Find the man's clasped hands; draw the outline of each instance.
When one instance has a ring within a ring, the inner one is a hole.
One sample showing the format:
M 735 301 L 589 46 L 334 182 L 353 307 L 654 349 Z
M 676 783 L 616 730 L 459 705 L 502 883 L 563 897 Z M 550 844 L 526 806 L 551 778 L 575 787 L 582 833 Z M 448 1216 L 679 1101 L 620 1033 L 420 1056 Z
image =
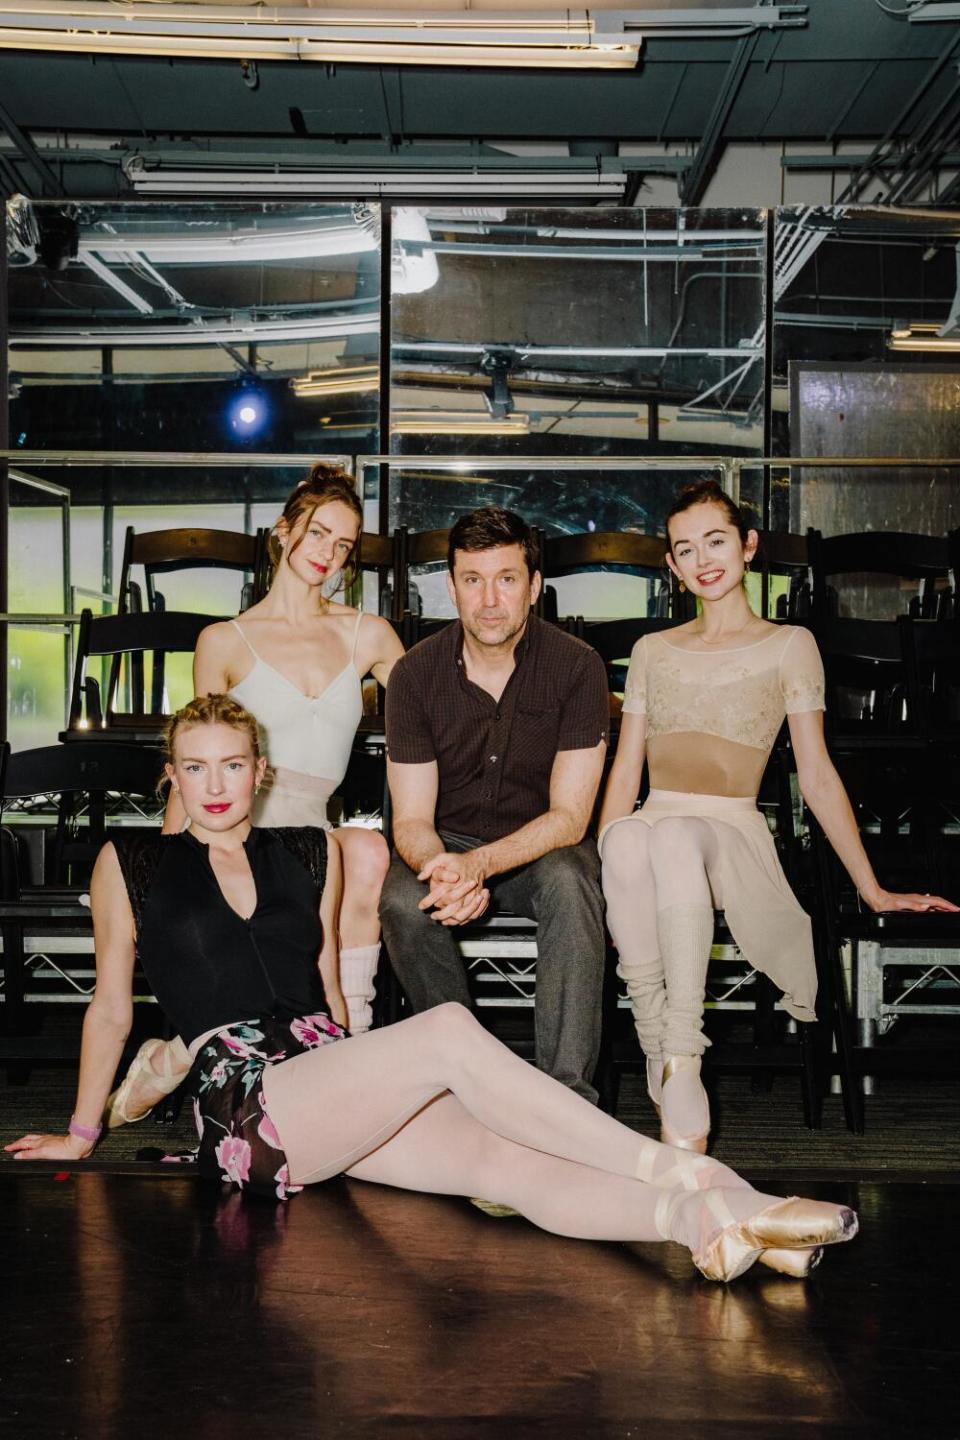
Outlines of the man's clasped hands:
M 430 891 L 419 903 L 419 910 L 431 912 L 434 920 L 447 926 L 460 925 L 479 918 L 488 908 L 491 893 L 484 885 L 486 873 L 482 849 L 458 853 L 441 852 L 428 861 L 416 878 L 430 883 Z

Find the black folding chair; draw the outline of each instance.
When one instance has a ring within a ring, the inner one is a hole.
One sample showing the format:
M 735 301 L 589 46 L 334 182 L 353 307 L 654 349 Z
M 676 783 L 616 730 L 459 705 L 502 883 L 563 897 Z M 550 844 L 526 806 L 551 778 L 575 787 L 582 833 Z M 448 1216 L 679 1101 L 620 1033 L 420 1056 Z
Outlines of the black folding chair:
M 833 743 L 847 746 L 889 748 L 893 743 L 907 747 L 920 746 L 920 735 L 908 708 L 911 688 L 911 662 L 904 640 L 904 628 L 895 621 L 878 621 L 829 617 L 809 621 L 823 660 L 826 679 L 827 736 Z
M 682 596 L 672 574 L 665 564 L 665 543 L 662 537 L 627 531 L 623 532 L 589 532 L 548 536 L 543 547 L 543 572 L 545 586 L 552 580 L 579 573 L 601 570 L 640 574 L 651 582 L 647 617 L 676 618 L 680 615 Z
M 816 931 L 832 974 L 842 974 L 844 945 L 852 949 L 852 996 L 857 1025 L 856 1044 L 845 1037 L 856 1075 L 872 1077 L 907 1068 L 910 1073 L 956 1074 L 957 1047 L 883 1045 L 882 1038 L 904 1017 L 929 1014 L 960 1016 L 960 982 L 956 969 L 960 956 L 960 916 L 954 914 L 898 912 L 875 914 L 863 905 L 814 816 L 810 820 L 818 898 Z M 857 817 L 861 838 L 881 883 L 892 890 L 934 891 L 945 867 L 930 848 L 943 842 L 929 811 L 930 795 L 909 771 L 898 770 L 888 753 L 878 765 L 878 754 L 835 749 L 833 758 Z M 864 1101 L 859 1081 L 846 1096 L 849 1128 L 861 1133 L 864 1127 Z
M 263 527 L 252 535 L 240 532 L 201 528 L 176 528 L 138 534 L 131 525 L 126 530 L 119 591 L 120 613 L 139 612 L 144 608 L 140 586 L 130 575 L 134 566 L 142 566 L 148 611 L 167 609 L 163 594 L 156 589 L 156 576 L 186 569 L 225 569 L 237 572 L 244 576 L 238 609 L 243 610 L 263 597 L 268 587 L 270 568 L 268 549 L 268 531 Z
M 681 622 L 670 618 L 644 617 L 590 621 L 581 616 L 568 618 L 567 627 L 570 633 L 583 640 L 596 650 L 607 668 L 609 688 L 613 692 L 623 692 L 629 659 L 634 645 L 643 635 L 671 629 Z
M 946 537 L 882 530 L 825 537 L 817 529 L 809 529 L 807 537 L 809 561 L 812 580 L 812 614 L 818 622 L 838 613 L 838 598 L 834 583 L 842 577 L 861 576 L 880 576 L 917 582 L 917 589 L 909 602 L 909 613 L 918 618 L 935 618 L 946 613 L 951 602 L 949 549 Z
M 405 526 L 399 526 L 394 535 L 393 598 L 391 616 L 393 620 L 401 620 L 409 612 L 423 619 L 418 596 L 414 594 L 415 579 L 413 571 L 428 565 L 446 564 L 450 530 L 444 529 L 410 533 Z M 545 585 L 534 608 L 536 615 L 545 616 Z M 541 553 L 541 567 L 545 544 L 542 531 L 534 530 Z
M 162 763 L 158 752 L 139 745 L 91 741 L 78 741 L 11 754 L 9 744 L 0 749 L 0 925 L 4 955 L 4 1028 L 8 1036 L 21 1035 L 25 1027 L 26 934 L 30 931 L 29 950 L 47 962 L 55 996 L 83 1000 L 88 992 L 76 986 L 63 969 L 52 964 L 44 951 L 68 939 L 90 936 L 90 911 L 80 900 L 111 821 L 155 824 L 159 805 L 156 789 Z
M 171 653 L 193 654 L 199 635 L 216 617 L 188 612 L 147 611 L 141 614 L 95 617 L 88 609 L 82 612 L 78 634 L 76 658 L 67 727 L 62 739 L 117 739 L 154 741 L 169 715 L 165 705 L 165 657 Z M 128 658 L 129 709 L 119 708 L 122 657 Z M 101 680 L 91 673 L 91 660 L 110 662 L 105 697 L 101 688 Z M 144 680 L 145 657 L 151 656 L 152 664 L 149 703 Z
M 789 583 L 788 594 L 778 596 L 775 609 L 775 619 L 804 619 L 810 614 L 811 602 L 807 536 L 790 532 L 760 531 L 758 550 L 750 568 L 761 571 L 761 614 L 769 617 L 771 581 L 774 577 L 785 577 Z

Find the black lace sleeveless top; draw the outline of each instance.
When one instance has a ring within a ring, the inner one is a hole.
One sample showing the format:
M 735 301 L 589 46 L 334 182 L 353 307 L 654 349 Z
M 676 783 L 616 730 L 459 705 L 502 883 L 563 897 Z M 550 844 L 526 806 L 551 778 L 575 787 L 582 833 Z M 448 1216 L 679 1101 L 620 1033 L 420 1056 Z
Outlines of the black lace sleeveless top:
M 173 836 L 116 835 L 112 837 L 133 912 L 138 957 L 158 1002 L 185 1043 L 214 1028 L 253 1016 L 300 1016 L 327 1009 L 317 960 L 323 937 L 318 911 L 326 873 L 327 846 L 325 831 L 312 827 L 252 830 L 244 844 L 256 887 L 256 908 L 248 919 L 241 918 L 226 901 L 210 865 L 206 846 L 187 832 Z

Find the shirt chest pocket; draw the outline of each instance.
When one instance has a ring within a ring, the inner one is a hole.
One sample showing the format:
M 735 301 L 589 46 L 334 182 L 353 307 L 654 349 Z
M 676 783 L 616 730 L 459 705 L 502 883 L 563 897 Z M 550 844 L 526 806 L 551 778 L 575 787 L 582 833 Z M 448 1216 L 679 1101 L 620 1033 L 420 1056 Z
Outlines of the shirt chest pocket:
M 531 769 L 538 773 L 549 771 L 555 758 L 559 728 L 559 711 L 554 704 L 532 704 L 518 705 L 514 715 L 510 738 L 511 758 L 514 766 Z

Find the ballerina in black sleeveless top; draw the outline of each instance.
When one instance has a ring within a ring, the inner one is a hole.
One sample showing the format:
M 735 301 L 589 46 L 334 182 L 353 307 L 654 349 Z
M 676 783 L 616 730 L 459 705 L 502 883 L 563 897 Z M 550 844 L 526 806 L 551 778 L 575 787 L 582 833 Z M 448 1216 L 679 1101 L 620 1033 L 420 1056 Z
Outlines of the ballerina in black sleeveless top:
M 334 852 L 321 829 L 253 829 L 248 814 L 262 767 L 254 719 L 229 697 L 214 694 L 192 702 L 170 721 L 168 771 L 192 824 L 188 833 L 108 842 L 98 859 L 92 887 L 98 981 L 86 1015 L 75 1113 L 65 1135 L 28 1134 L 5 1148 L 17 1159 L 83 1159 L 97 1144 L 100 1116 L 132 1021 L 131 978 L 136 952 L 158 999 L 190 1047 L 201 1168 L 212 1176 L 285 1199 L 291 1189 L 338 1175 L 432 1193 L 484 1197 L 510 1206 L 548 1231 L 590 1239 L 678 1241 L 708 1278 L 731 1280 L 758 1260 L 790 1275 L 806 1274 L 826 1244 L 850 1239 L 857 1229 L 854 1212 L 839 1205 L 762 1195 L 719 1162 L 641 1137 L 510 1052 L 458 1004 L 445 1004 L 387 1028 L 350 1038 L 329 1016 L 324 985 L 336 975 L 334 915 L 340 878 Z

